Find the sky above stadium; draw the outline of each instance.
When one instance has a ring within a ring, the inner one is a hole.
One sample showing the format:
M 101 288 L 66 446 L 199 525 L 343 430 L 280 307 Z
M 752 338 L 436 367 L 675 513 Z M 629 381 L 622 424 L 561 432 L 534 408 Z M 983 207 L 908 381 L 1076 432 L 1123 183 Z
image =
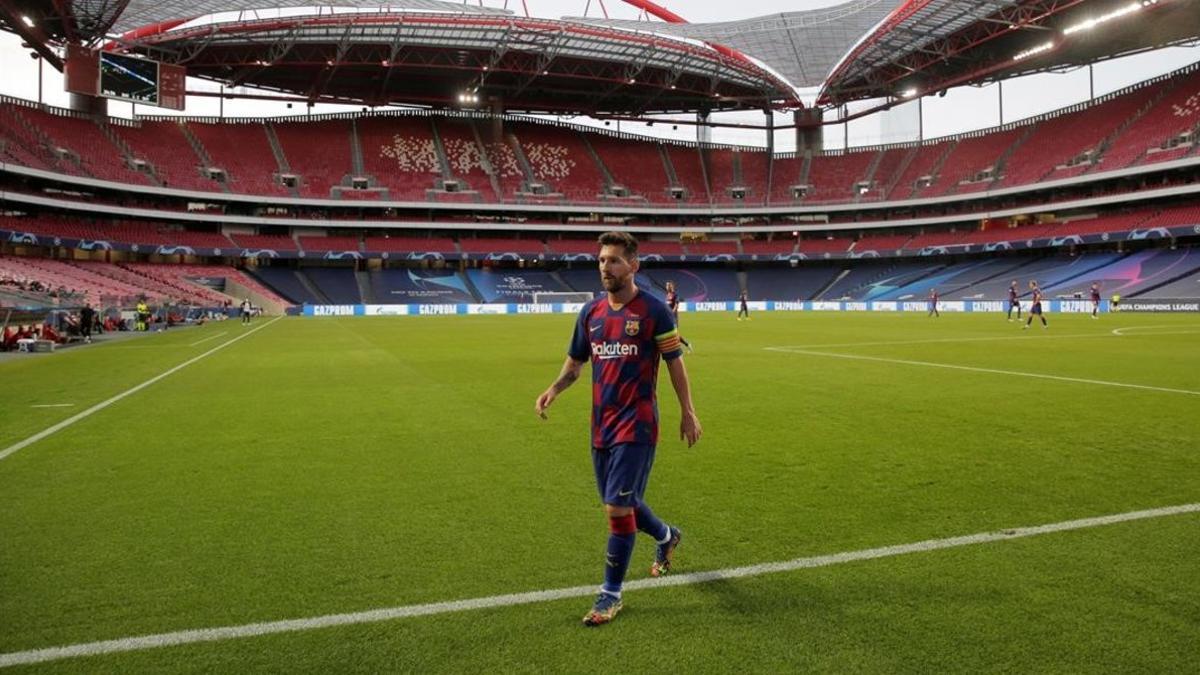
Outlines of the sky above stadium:
M 1044 74 L 1009 80 L 1003 84 L 1003 114 L 1001 118 L 1000 86 L 962 87 L 950 91 L 944 98 L 925 98 L 919 109 L 916 101 L 848 124 L 827 126 L 825 140 L 827 149 L 930 138 L 985 128 L 1066 107 L 1173 70 L 1200 59 L 1200 48 L 1173 48 L 1095 65 L 1090 82 L 1087 67 L 1062 74 Z M 748 18 L 786 11 L 810 10 L 841 4 L 845 0 L 743 0 L 733 3 L 712 0 L 666 1 L 658 3 L 694 23 Z M 16 36 L 0 33 L 0 63 L 4 63 L 5 77 L 0 79 L 0 94 L 39 100 L 39 62 L 31 59 Z M 613 18 L 638 19 L 642 11 L 616 0 L 604 0 L 603 10 L 599 0 L 524 0 L 532 15 L 546 17 L 581 16 L 602 17 L 604 9 Z M 298 105 L 290 109 L 283 102 L 225 101 L 223 108 L 217 99 L 192 97 L 184 114 L 196 116 L 262 116 L 295 115 L 303 112 Z M 41 100 L 52 105 L 67 106 L 61 74 L 47 66 L 42 69 Z M 756 145 L 766 144 L 764 130 L 714 129 L 710 139 L 717 142 Z M 621 131 L 694 140 L 696 131 L 686 125 L 674 130 L 659 123 L 651 130 L 640 124 L 621 123 Z M 163 110 L 113 101 L 109 105 L 110 114 L 118 116 L 166 114 Z M 713 117 L 724 122 L 763 124 L 762 113 L 730 113 Z M 777 131 L 775 138 L 776 150 L 787 151 L 795 147 L 792 131 Z M 522 12 L 522 0 L 483 0 L 483 5 Z M 357 106 L 317 105 L 313 113 L 357 111 Z M 216 90 L 216 84 L 189 79 L 189 89 Z M 790 124 L 789 115 L 776 115 L 776 124 Z M 570 121 L 588 124 L 603 124 L 577 116 Z

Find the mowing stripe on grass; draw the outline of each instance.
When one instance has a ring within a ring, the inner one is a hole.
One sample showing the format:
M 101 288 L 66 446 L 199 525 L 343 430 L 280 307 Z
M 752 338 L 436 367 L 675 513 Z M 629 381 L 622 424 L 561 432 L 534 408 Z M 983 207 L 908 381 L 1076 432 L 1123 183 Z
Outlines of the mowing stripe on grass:
M 797 349 L 768 347 L 764 349 L 786 353 L 833 358 L 938 368 L 1043 379 L 1076 383 L 1154 391 L 1168 393 L 1200 396 L 1200 391 L 1082 378 L 1078 378 L 1046 374 L 931 362 L 860 355 L 844 354 Z
M 598 592 L 595 585 L 565 588 L 372 610 L 242 625 L 188 630 L 0 654 L 0 668 L 73 658 L 266 635 L 483 609 L 506 607 L 590 596 Z M 624 585 L 626 590 L 651 589 L 757 576 L 1000 541 L 1147 519 L 1200 512 L 1200 502 L 1061 522 L 896 545 L 717 570 L 633 581 Z
M 194 347 L 227 334 L 227 332 L 222 332 L 202 339 L 193 343 L 189 344 L 190 347 Z
M 270 321 L 169 369 L 154 377 L 91 407 L 48 428 L 0 451 L 0 461 L 16 452 L 106 408 L 116 402 L 143 389 L 176 372 L 270 325 L 283 317 L 278 317 Z

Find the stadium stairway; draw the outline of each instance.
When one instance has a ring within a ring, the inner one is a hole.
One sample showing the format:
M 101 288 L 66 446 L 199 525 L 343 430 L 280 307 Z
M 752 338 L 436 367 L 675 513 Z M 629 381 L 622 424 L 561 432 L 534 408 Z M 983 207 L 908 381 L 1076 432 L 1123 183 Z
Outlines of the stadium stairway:
M 839 282 L 851 272 L 850 268 L 845 268 L 831 277 L 828 282 L 821 287 L 806 300 L 818 300 L 836 284 Z
M 475 120 L 470 120 L 469 124 L 472 135 L 475 141 L 479 156 L 479 161 L 483 170 L 487 175 L 490 184 L 494 193 L 500 201 L 504 201 L 505 197 L 498 175 L 497 171 L 489 156 L 481 134 Z
M 538 178 L 531 164 L 522 147 L 521 143 L 516 134 L 512 132 L 504 133 L 504 141 L 512 152 L 525 178 L 525 185 L 527 186 L 531 183 L 539 182 Z M 553 192 L 554 186 L 547 184 L 547 190 Z
M 460 271 L 455 273 L 463 280 L 465 286 L 472 296 L 475 303 L 485 303 L 484 296 L 475 285 L 468 274 L 463 271 Z
M 287 159 L 273 124 L 270 122 L 264 122 L 264 127 L 272 153 L 276 161 L 279 174 L 294 174 Z M 301 195 L 298 181 L 297 185 L 289 186 L 288 190 L 291 197 L 299 198 Z
M 657 142 L 656 146 L 659 156 L 668 179 L 668 186 L 671 188 L 682 188 L 677 175 L 663 144 Z
M 318 300 L 321 304 L 333 304 L 329 298 L 319 289 L 317 285 L 300 270 L 294 270 L 294 275 L 305 291 Z
M 612 174 L 599 155 L 593 145 L 588 139 L 588 135 L 577 131 L 581 144 L 589 158 L 593 161 L 603 180 L 605 194 L 611 194 L 615 181 Z
M 371 284 L 369 274 L 363 270 L 354 270 L 355 278 L 359 291 L 360 296 L 364 304 L 379 304 Z
M 114 131 L 105 118 L 99 118 L 94 120 L 104 137 L 118 150 L 127 166 L 132 170 L 143 174 L 156 186 L 163 186 L 164 182 L 158 173 L 153 163 L 147 161 L 139 167 L 135 160 L 135 154 L 132 148 Z
M 573 288 L 572 285 L 567 283 L 565 279 L 561 276 L 557 270 L 549 272 L 550 278 L 556 283 L 560 285 L 562 288 L 566 289 L 579 290 Z
M 356 177 L 366 177 L 366 171 L 363 156 L 361 140 L 358 133 L 357 126 L 357 120 L 351 119 L 348 132 L 351 154 L 351 167 L 353 172 Z

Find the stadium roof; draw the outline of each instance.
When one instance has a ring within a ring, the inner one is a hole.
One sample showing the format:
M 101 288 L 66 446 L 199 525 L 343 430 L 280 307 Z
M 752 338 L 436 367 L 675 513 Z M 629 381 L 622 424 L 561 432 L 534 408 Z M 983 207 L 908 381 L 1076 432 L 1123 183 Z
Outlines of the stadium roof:
M 764 63 L 799 88 L 820 87 L 836 64 L 856 43 L 901 4 L 901 0 L 855 0 L 843 4 L 815 10 L 786 12 L 748 19 L 723 22 L 687 24 L 653 23 L 653 30 L 665 34 L 714 42 L 730 46 Z M 578 18 L 573 20 L 623 27 L 646 28 L 648 24 L 643 21 Z
M 844 56 L 826 81 L 818 102 L 836 105 L 855 99 L 925 95 L 958 85 L 1000 79 L 1028 73 L 1076 65 L 1193 40 L 1200 36 L 1200 12 L 1192 0 L 907 0 Z
M 650 31 L 598 26 L 561 20 L 519 17 L 508 14 L 391 9 L 254 18 L 242 13 L 200 21 L 160 23 L 125 33 L 120 41 L 126 49 L 187 66 L 189 74 L 237 86 L 249 86 L 302 96 L 306 100 L 453 105 L 468 97 L 470 106 L 537 111 L 583 113 L 631 113 L 758 108 L 798 105 L 793 87 L 767 69 L 698 41 Z

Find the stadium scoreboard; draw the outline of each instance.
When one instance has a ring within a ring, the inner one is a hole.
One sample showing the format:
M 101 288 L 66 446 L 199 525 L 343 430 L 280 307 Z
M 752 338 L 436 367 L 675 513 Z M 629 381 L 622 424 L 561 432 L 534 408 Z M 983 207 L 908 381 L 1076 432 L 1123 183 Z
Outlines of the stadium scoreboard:
M 129 101 L 134 103 L 180 110 L 184 109 L 186 68 L 136 56 L 111 52 L 89 50 L 81 47 L 67 49 L 65 88 L 69 92 Z

